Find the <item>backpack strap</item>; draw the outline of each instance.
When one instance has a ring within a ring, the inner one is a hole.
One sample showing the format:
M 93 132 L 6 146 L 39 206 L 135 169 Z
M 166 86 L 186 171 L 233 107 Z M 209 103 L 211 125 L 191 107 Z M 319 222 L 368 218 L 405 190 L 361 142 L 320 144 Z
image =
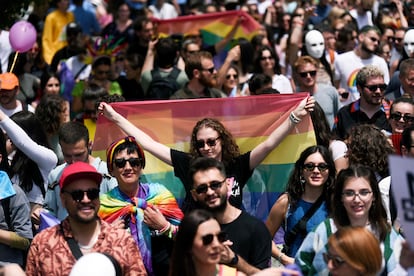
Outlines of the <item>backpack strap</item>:
M 178 77 L 181 71 L 175 66 L 174 65 L 173 69 L 168 76 L 172 79 L 176 80 Z

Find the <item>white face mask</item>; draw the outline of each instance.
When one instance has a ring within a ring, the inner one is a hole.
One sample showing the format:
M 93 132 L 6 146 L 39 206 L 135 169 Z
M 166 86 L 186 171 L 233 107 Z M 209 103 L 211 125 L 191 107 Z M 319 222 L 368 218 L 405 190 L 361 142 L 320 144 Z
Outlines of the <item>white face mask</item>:
M 316 30 L 311 30 L 306 34 L 305 39 L 305 43 L 306 49 L 309 55 L 314 58 L 318 59 L 321 58 L 324 52 L 325 46 L 323 35 L 318 31 Z
M 407 31 L 404 37 L 404 49 L 406 53 L 409 57 L 414 57 L 414 30 L 412 29 Z

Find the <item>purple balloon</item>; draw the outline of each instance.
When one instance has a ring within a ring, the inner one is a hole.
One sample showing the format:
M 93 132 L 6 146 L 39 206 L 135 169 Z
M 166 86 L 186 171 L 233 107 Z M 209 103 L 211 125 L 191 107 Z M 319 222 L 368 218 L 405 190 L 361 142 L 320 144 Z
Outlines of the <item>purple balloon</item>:
M 9 34 L 9 40 L 11 45 L 15 51 L 22 53 L 27 51 L 31 49 L 36 42 L 37 34 L 36 30 L 32 24 L 26 21 L 17 21 L 11 28 Z

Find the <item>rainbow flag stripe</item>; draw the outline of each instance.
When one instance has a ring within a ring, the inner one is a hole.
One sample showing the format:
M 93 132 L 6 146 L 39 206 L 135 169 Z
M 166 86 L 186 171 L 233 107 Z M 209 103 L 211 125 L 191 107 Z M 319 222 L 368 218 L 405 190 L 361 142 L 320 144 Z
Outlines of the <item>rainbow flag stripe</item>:
M 154 19 L 154 21 L 157 25 L 157 29 L 160 36 L 165 36 L 173 34 L 182 34 L 184 35 L 197 33 L 201 31 L 203 35 L 203 42 L 209 45 L 213 45 L 225 37 L 230 31 L 240 17 L 243 18 L 240 26 L 237 30 L 234 38 L 238 38 L 242 37 L 250 40 L 257 32 L 261 27 L 257 21 L 247 13 L 243 11 L 229 11 L 227 12 L 211 13 L 207 14 L 183 16 L 174 19 L 164 20 L 158 20 Z
M 242 153 L 251 150 L 262 141 L 287 118 L 289 114 L 304 97 L 308 96 L 307 92 L 288 95 L 267 95 L 231 98 L 152 101 L 113 103 L 113 107 L 135 125 L 148 134 L 154 139 L 175 149 L 187 152 L 193 127 L 197 121 L 205 117 L 213 117 L 220 120 L 234 136 L 240 148 Z M 316 143 L 310 116 L 307 116 L 262 163 L 255 171 L 245 188 L 243 202 L 246 210 L 264 220 L 278 195 L 283 192 L 293 164 L 305 148 Z M 167 165 L 150 154 L 146 152 L 147 164 L 142 177 L 149 182 L 156 182 L 166 185 L 180 203 L 184 197 L 184 191 L 180 180 L 174 176 L 172 167 Z M 101 115 L 98 120 L 93 149 L 95 156 L 99 156 L 105 160 L 105 151 L 112 141 L 125 136 L 118 127 Z

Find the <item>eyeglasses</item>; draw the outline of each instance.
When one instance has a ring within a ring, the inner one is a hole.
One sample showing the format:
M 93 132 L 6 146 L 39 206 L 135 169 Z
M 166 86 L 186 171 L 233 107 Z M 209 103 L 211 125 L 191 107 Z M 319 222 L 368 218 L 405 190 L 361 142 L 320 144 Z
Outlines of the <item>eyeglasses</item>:
M 396 42 L 402 42 L 403 38 L 399 38 L 395 37 L 394 40 Z
M 90 200 L 96 200 L 99 196 L 100 190 L 96 188 L 92 188 L 85 191 L 84 190 L 80 190 L 68 191 L 62 190 L 63 194 L 64 193 L 70 194 L 73 200 L 77 202 L 81 202 L 84 197 L 85 193 Z
M 226 75 L 226 79 L 228 79 L 232 78 L 237 79 L 238 77 L 238 75 L 236 74 L 228 74 L 230 75 Z
M 357 195 L 361 200 L 365 200 L 369 198 L 372 193 L 373 192 L 367 189 L 363 189 L 358 192 L 357 192 L 353 190 L 346 190 L 341 194 L 348 200 L 353 200 Z
M 407 114 L 395 113 L 391 113 L 390 116 L 390 118 L 396 121 L 400 121 L 401 119 L 402 118 L 404 122 L 409 123 L 410 123 L 414 122 L 414 116 L 412 116 Z
M 346 262 L 342 259 L 342 258 L 338 256 L 334 256 L 328 253 L 323 253 L 323 258 L 327 265 L 330 262 L 328 261 L 332 261 L 333 267 L 336 268 L 340 266 Z
M 372 42 L 377 42 L 380 40 L 374 37 L 369 37 Z
M 216 145 L 218 139 L 220 139 L 220 136 L 216 137 L 218 138 L 212 139 L 211 138 L 206 140 L 207 141 L 201 140 L 197 140 L 195 144 L 195 145 L 197 149 L 204 148 L 205 144 L 206 144 L 210 147 L 212 147 Z
M 221 181 L 212 181 L 208 184 L 202 184 L 193 189 L 197 194 L 203 194 L 207 192 L 209 187 L 211 189 L 214 191 L 215 191 L 220 188 L 221 188 L 222 184 L 227 180 L 225 178 L 224 180 L 220 182 Z
M 130 158 L 128 159 L 122 158 L 118 159 L 114 159 L 114 163 L 117 168 L 124 168 L 127 162 L 129 163 L 131 167 L 137 167 L 141 165 L 141 159 L 139 158 Z
M 227 240 L 227 233 L 222 231 L 215 235 L 213 234 L 209 234 L 202 236 L 202 241 L 204 246 L 210 245 L 213 241 L 214 237 L 216 236 L 219 242 L 222 243 Z
M 274 58 L 271 56 L 264 56 L 260 58 L 260 59 L 264 61 L 265 60 L 271 60 Z
M 365 87 L 372 92 L 374 92 L 378 90 L 376 89 L 380 89 L 381 92 L 385 91 L 387 87 L 387 85 L 385 84 L 379 84 L 375 85 L 367 85 L 363 86 Z
M 313 163 L 307 163 L 303 165 L 303 168 L 307 171 L 311 172 L 314 171 L 315 168 L 319 168 L 317 169 L 321 172 L 323 172 L 329 169 L 329 168 L 328 164 L 324 163 L 317 165 Z
M 212 75 L 214 73 L 215 69 L 214 65 L 213 67 L 207 69 L 203 68 L 202 69 L 203 71 L 207 71 L 211 73 Z
M 312 70 L 314 71 L 300 72 L 299 71 L 299 75 L 303 78 L 308 77 L 308 73 L 311 77 L 315 77 L 317 72 L 316 70 Z

